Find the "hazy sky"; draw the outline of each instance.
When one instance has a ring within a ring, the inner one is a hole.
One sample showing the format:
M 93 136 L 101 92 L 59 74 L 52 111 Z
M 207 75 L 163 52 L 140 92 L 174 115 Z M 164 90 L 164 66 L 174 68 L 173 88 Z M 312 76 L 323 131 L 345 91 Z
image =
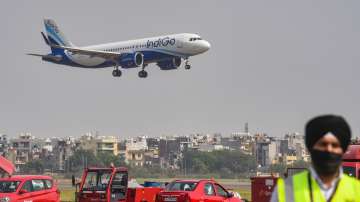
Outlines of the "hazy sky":
M 288 132 L 302 132 L 306 121 L 317 114 L 334 113 L 343 115 L 351 124 L 354 134 L 360 134 L 360 79 L 360 0 L 349 1 L 328 0 L 320 1 L 305 0 L 299 1 L 243 1 L 239 0 L 229 1 L 191 0 L 167 1 L 80 1 L 24 1 L 4 1 L 0 8 L 0 33 L 1 55 L 0 80 L 0 131 L 12 136 L 26 130 L 37 136 L 78 136 L 88 131 L 98 130 L 102 135 L 133 136 L 146 134 L 152 136 L 167 134 L 186 134 L 196 132 L 220 132 L 224 134 L 243 130 L 245 121 L 249 123 L 250 132 L 266 132 L 270 135 L 281 136 Z M 189 72 L 182 68 L 174 71 L 162 71 L 154 64 L 147 68 L 149 75 L 147 79 L 140 79 L 137 75 L 139 69 L 124 70 L 121 78 L 114 78 L 111 74 L 112 68 L 102 69 L 85 69 L 62 66 L 44 62 L 38 58 L 25 55 L 25 53 L 48 53 L 49 49 L 39 33 L 44 30 L 43 21 L 45 17 L 53 18 L 67 37 L 76 45 L 80 46 L 182 32 L 197 33 L 212 44 L 210 51 L 190 59 L 193 68 Z

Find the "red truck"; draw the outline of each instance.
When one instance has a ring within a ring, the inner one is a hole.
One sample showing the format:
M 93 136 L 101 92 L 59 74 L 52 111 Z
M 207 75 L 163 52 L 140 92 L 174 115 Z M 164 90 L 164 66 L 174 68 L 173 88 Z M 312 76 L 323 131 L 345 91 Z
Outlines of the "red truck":
M 79 189 L 75 191 L 75 198 L 77 202 L 95 202 L 93 201 L 102 202 L 154 202 L 156 194 L 162 190 L 162 188 L 156 187 L 144 187 L 128 188 L 128 172 L 127 168 L 121 167 L 111 167 L 107 168 L 87 168 L 84 170 L 81 182 L 79 185 Z
M 349 175 L 357 178 L 360 179 L 360 145 L 350 145 L 347 151 L 344 155 L 343 157 L 343 161 L 342 165 L 343 167 L 344 173 L 347 173 Z

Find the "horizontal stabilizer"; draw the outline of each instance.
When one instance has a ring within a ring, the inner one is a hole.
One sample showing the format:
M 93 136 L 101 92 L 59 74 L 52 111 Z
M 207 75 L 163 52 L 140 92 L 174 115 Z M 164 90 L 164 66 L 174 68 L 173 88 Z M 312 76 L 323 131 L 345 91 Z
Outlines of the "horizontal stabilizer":
M 47 55 L 45 55 L 37 54 L 29 53 L 26 55 L 37 56 L 42 57 Z
M 59 62 L 63 59 L 62 58 L 61 56 L 47 55 L 36 54 L 32 53 L 28 53 L 27 55 L 40 57 L 44 60 L 48 60 L 52 61 Z

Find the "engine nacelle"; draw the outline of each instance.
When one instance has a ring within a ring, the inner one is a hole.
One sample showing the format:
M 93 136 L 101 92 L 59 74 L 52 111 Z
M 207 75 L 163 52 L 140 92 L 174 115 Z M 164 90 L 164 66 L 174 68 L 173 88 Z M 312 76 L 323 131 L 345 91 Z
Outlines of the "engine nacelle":
M 131 53 L 123 55 L 120 59 L 120 66 L 123 68 L 131 68 L 143 66 L 144 62 L 144 57 L 142 53 L 140 52 L 134 52 L 136 53 Z
M 179 57 L 173 57 L 172 59 L 166 60 L 161 61 L 157 62 L 157 64 L 160 68 L 160 69 L 164 70 L 168 70 L 177 69 L 181 64 L 181 58 Z

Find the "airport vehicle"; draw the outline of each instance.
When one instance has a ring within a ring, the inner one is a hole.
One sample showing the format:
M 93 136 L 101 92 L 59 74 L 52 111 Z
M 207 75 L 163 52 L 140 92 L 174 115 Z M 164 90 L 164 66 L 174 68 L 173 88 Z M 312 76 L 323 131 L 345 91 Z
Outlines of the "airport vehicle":
M 271 195 L 275 187 L 278 177 L 272 176 L 273 175 L 270 175 L 266 176 L 255 176 L 250 178 L 251 180 L 251 196 L 252 202 L 259 202 L 270 201 L 271 197 Z
M 36 175 L 17 175 L 9 177 L 1 178 L 0 181 L 0 201 L 3 202 L 23 201 L 44 202 L 60 202 L 60 192 L 57 187 L 53 180 L 50 176 Z
M 122 201 L 126 199 L 127 186 L 128 180 L 128 173 L 126 168 L 119 167 L 121 168 L 109 167 L 111 168 L 87 168 L 84 170 L 81 182 L 79 186 L 79 190 L 75 192 L 76 201 L 80 202 L 95 201 L 93 200 L 104 201 Z
M 165 190 L 158 193 L 156 197 L 156 202 L 193 202 L 197 201 L 212 202 L 238 202 L 242 201 L 240 198 L 234 197 L 234 194 L 226 189 L 214 180 L 175 180 L 168 185 Z
M 75 197 L 77 202 L 88 202 L 92 201 L 105 202 L 117 202 L 121 201 L 126 202 L 154 202 L 156 194 L 162 190 L 162 188 L 156 187 L 142 187 L 128 188 L 128 170 L 123 167 L 110 167 L 108 168 L 86 168 L 83 173 L 82 179 L 78 189 L 75 193 Z
M 344 173 L 347 173 L 349 175 L 357 178 L 360 179 L 360 145 L 350 145 L 347 151 L 344 155 L 343 157 L 343 161 L 342 165 L 343 167 Z
M 60 193 L 55 182 L 50 176 L 38 175 L 12 175 L 15 171 L 15 167 L 12 162 L 1 156 L 0 157 L 0 168 L 2 172 L 2 178 L 0 178 L 0 202 L 26 201 L 30 201 L 37 202 L 35 201 L 48 202 L 60 202 Z
M 46 35 L 42 32 L 41 33 L 46 43 L 51 49 L 51 53 L 47 54 L 27 54 L 34 56 L 39 56 L 45 61 L 63 65 L 87 68 L 95 68 L 114 67 L 112 74 L 115 77 L 120 77 L 122 73 L 119 67 L 124 69 L 140 67 L 141 69 L 137 75 L 143 79 L 149 74 L 145 71 L 145 67 L 151 63 L 155 63 L 159 66 L 161 70 L 171 70 L 179 68 L 183 59 L 185 62 L 185 69 L 190 69 L 189 58 L 196 55 L 203 53 L 210 49 L 210 43 L 202 39 L 199 35 L 195 34 L 185 33 L 159 36 L 134 40 L 80 47 L 73 45 L 65 36 L 52 18 L 44 20 Z

